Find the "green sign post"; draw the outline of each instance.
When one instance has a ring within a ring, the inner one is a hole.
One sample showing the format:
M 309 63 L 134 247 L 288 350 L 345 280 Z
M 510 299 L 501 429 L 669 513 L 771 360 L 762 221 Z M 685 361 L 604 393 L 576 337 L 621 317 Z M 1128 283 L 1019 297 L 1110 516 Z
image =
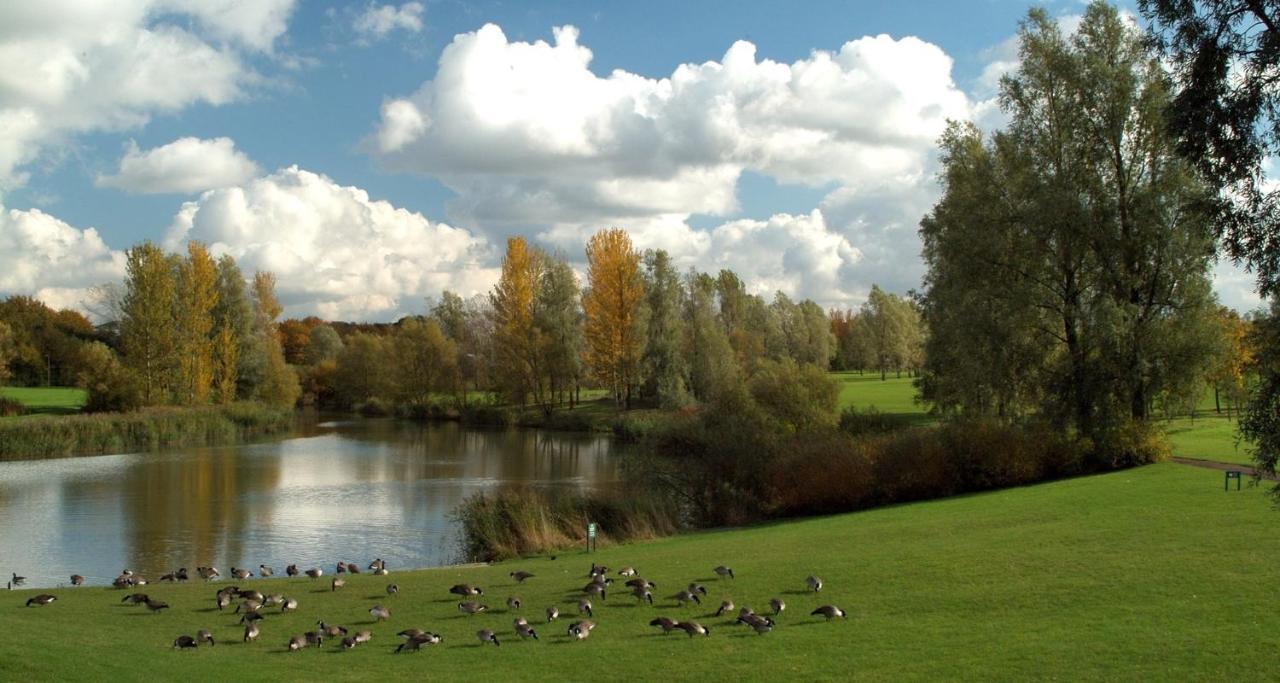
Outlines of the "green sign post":
M 587 528 L 587 548 L 588 552 L 592 552 L 596 548 L 597 526 L 596 522 L 589 522 Z

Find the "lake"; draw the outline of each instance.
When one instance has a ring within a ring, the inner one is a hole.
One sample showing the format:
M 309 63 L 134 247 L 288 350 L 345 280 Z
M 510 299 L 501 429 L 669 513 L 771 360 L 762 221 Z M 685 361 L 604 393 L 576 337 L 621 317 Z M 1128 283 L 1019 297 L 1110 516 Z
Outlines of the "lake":
M 608 436 L 522 430 L 483 430 L 447 423 L 424 425 L 392 420 L 348 420 L 306 424 L 287 439 L 233 446 L 172 449 L 161 452 L 0 463 L 0 573 L 28 576 L 28 587 L 65 585 L 74 572 L 85 576 L 90 584 L 107 584 L 126 567 L 151 580 L 180 567 L 217 566 L 226 578 L 232 565 L 255 570 L 263 563 L 282 573 L 287 564 L 322 568 L 330 575 L 337 561 L 367 563 L 381 556 L 391 569 L 434 566 L 460 561 L 459 528 L 450 515 L 460 502 L 475 492 L 510 483 L 578 490 L 605 489 L 619 485 L 621 445 Z

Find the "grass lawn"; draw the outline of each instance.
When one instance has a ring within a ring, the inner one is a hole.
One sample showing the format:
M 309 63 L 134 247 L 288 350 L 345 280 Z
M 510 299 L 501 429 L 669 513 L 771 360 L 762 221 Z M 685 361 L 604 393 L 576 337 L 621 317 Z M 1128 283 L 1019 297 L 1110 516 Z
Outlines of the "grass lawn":
M 478 568 L 451 568 L 353 577 L 345 589 L 332 594 L 325 579 L 253 579 L 239 584 L 293 596 L 302 604 L 297 614 L 268 614 L 258 644 L 240 645 L 236 615 L 214 609 L 212 585 L 149 585 L 142 589 L 173 607 L 159 614 L 119 603 L 124 593 L 99 586 L 47 590 L 60 598 L 48 607 L 22 607 L 38 590 L 13 591 L 0 609 L 0 679 L 93 679 L 248 680 L 397 680 L 427 677 L 476 680 L 832 680 L 867 679 L 1274 680 L 1280 618 L 1268 587 L 1280 584 L 1280 538 L 1274 532 L 1279 515 L 1259 489 L 1223 493 L 1220 473 L 1168 463 L 1100 476 L 831 517 L 690 535 L 605 549 L 590 558 L 578 551 Z M 668 597 L 693 579 L 709 585 L 708 605 L 678 609 L 669 599 L 641 606 L 620 590 L 597 602 L 596 629 L 586 642 L 571 642 L 564 632 L 572 617 L 543 626 L 542 609 L 553 604 L 571 613 L 591 558 L 615 568 L 633 564 Z M 287 638 L 313 628 L 317 619 L 375 632 L 372 643 L 344 652 L 334 642 L 305 652 L 286 653 Z M 760 610 L 776 595 L 789 603 L 774 632 L 760 637 L 711 613 L 724 597 Z M 460 580 L 480 584 L 492 612 L 461 617 L 447 587 Z M 445 644 L 416 654 L 393 655 L 397 631 L 410 626 L 440 632 Z M 713 630 L 708 638 L 656 634 L 646 623 L 656 615 L 697 619 Z M 522 642 L 512 634 L 506 596 L 519 595 L 542 640 Z M 217 647 L 174 652 L 172 639 L 209 628 L 221 642 Z M 847 609 L 849 620 L 827 623 L 808 613 L 825 602 Z M 505 635 L 500 648 L 480 645 L 473 634 L 484 627 Z M 391 607 L 391 620 L 373 625 L 366 610 L 377 603 Z M 814 572 L 827 582 L 820 595 L 804 593 L 804 578 Z M 721 562 L 733 566 L 738 578 L 717 580 L 710 569 Z M 507 576 L 517 568 L 533 571 L 537 577 L 518 587 Z M 297 560 L 331 567 L 335 558 L 314 558 L 300 545 Z M 389 599 L 382 590 L 389 580 L 400 585 L 401 594 Z
M 1248 465 L 1252 464 L 1252 451 L 1248 444 L 1236 445 L 1236 432 L 1239 421 L 1222 416 L 1210 414 L 1200 416 L 1196 418 L 1182 417 L 1160 422 L 1166 432 L 1173 454 L 1184 457 Z
M 831 374 L 840 385 L 839 408 L 855 407 L 859 409 L 874 408 L 883 413 L 925 416 L 926 406 L 915 402 L 916 390 L 913 384 L 914 378 L 904 376 L 900 378 L 891 374 L 882 382 L 878 373 L 835 372 Z
M 87 392 L 83 389 L 67 387 L 0 387 L 0 397 L 16 400 L 26 406 L 33 414 L 71 414 L 78 413 L 86 402 Z

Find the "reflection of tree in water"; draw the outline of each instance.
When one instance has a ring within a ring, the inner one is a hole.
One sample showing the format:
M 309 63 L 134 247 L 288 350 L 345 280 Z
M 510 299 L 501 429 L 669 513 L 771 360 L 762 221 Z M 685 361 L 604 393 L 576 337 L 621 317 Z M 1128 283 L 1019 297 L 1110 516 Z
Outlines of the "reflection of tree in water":
M 257 567 L 243 556 L 245 537 L 256 524 L 269 522 L 270 510 L 262 509 L 254 520 L 250 507 L 239 502 L 239 497 L 249 493 L 274 490 L 279 483 L 279 458 L 265 453 L 248 458 L 241 448 L 193 448 L 177 456 L 160 459 L 143 458 L 129 468 L 122 483 L 122 495 L 127 508 L 124 519 L 129 550 L 126 555 L 136 570 L 155 577 L 184 565 L 194 572 L 195 566 L 213 564 L 226 573 L 228 561 Z

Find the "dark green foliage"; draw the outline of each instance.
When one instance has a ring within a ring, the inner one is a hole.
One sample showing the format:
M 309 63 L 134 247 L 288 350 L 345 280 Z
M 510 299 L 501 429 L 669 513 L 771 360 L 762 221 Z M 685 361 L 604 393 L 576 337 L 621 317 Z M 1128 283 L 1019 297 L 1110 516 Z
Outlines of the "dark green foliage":
M 919 423 L 919 419 L 915 416 L 907 414 L 882 412 L 873 406 L 863 409 L 859 409 L 855 406 L 846 407 L 841 413 L 839 423 L 840 430 L 852 436 L 884 434 L 912 427 Z
M 1258 379 L 1245 414 L 1240 423 L 1240 435 L 1254 446 L 1254 459 L 1258 469 L 1264 473 L 1274 476 L 1280 466 L 1280 305 L 1273 305 L 1269 315 L 1255 322 L 1256 338 L 1255 346 L 1259 351 L 1257 362 Z M 1271 489 L 1280 503 L 1280 483 Z
M 142 396 L 135 374 L 122 364 L 114 352 L 102 343 L 94 342 L 84 346 L 81 350 L 79 360 L 80 371 L 75 383 L 88 392 L 88 399 L 84 407 L 85 412 L 105 412 L 133 410 L 141 406 Z
M 25 415 L 28 411 L 22 403 L 16 400 L 4 397 L 0 397 L 0 417 L 8 417 Z

